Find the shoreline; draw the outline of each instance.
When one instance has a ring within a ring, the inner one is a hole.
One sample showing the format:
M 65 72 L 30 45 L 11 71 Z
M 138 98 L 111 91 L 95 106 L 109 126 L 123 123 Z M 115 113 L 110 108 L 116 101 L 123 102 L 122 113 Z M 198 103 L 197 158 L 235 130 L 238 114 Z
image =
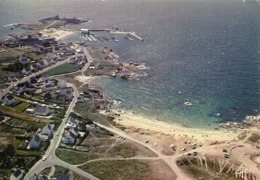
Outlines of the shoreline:
M 162 121 L 157 120 L 154 118 L 146 117 L 142 115 L 132 113 L 131 111 L 116 110 L 112 109 L 111 112 L 100 111 L 100 113 L 108 115 L 113 115 L 111 116 L 115 117 L 114 121 L 119 124 L 125 126 L 129 128 L 138 128 L 146 130 L 154 131 L 167 135 L 172 135 L 176 137 L 174 138 L 180 138 L 182 137 L 196 139 L 196 140 L 201 142 L 214 141 L 229 141 L 236 140 L 237 137 L 239 132 L 234 133 L 233 131 L 229 131 L 225 129 L 221 129 L 217 131 L 215 130 L 210 130 L 195 128 L 184 127 L 177 123 L 170 123 Z

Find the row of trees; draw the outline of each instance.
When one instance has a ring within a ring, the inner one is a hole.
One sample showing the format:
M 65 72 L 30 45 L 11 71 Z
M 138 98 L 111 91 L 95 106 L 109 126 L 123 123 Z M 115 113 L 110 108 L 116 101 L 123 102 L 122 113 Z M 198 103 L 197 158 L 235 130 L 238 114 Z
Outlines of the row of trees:
M 21 70 L 29 65 L 24 65 L 19 62 L 15 62 L 14 64 L 10 64 L 6 67 L 3 67 L 4 72 L 5 71 L 16 72 L 23 71 Z

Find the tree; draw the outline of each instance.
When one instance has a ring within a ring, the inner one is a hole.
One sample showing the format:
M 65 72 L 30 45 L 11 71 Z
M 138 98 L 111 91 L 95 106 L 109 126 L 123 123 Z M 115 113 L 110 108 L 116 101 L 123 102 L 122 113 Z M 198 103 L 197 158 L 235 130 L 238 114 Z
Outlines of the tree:
M 8 144 L 7 148 L 5 150 L 7 155 L 10 156 L 15 156 L 16 152 L 15 148 L 12 144 Z

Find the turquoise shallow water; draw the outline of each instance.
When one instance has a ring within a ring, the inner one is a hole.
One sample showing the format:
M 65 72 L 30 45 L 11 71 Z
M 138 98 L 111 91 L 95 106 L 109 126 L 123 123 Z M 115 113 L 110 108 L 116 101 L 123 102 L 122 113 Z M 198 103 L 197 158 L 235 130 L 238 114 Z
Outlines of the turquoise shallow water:
M 145 0 L 141 1 L 137 0 L 124 1 L 120 0 L 108 0 L 104 2 L 94 0 L 80 1 L 59 0 L 55 1 L 47 0 L 40 0 L 35 3 L 29 0 L 25 1 L 12 0 L 0 2 L 0 26 L 10 23 L 33 22 L 47 16 L 59 14 L 63 16 L 84 17 L 93 21 L 92 23 L 73 28 L 107 28 L 116 26 L 128 31 L 135 31 L 146 39 L 142 42 L 137 40 L 131 41 L 119 37 L 119 42 L 87 42 L 93 46 L 106 46 L 115 50 L 120 56 L 120 61 L 146 62 L 150 69 L 146 71 L 149 75 L 137 81 L 124 81 L 120 79 L 101 79 L 94 82 L 103 87 L 106 95 L 111 98 L 122 100 L 120 108 L 128 109 L 163 121 L 180 123 L 188 126 L 197 127 L 216 127 L 218 122 L 223 120 L 242 121 L 246 115 L 256 115 L 260 109 L 260 70 L 260 6 L 255 2 L 244 3 L 238 0 L 181 0 Z M 6 35 L 6 30 L 0 29 L 0 36 Z M 191 102 L 192 106 L 183 105 L 187 101 Z M 74 36 L 68 39 L 75 39 Z M 216 117 L 217 112 L 220 116 Z

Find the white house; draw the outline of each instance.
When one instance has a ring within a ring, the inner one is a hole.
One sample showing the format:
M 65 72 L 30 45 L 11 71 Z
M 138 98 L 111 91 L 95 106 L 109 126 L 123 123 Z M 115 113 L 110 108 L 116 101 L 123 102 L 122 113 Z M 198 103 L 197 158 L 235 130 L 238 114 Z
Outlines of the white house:
M 24 174 L 20 169 L 16 169 L 12 174 L 10 177 L 10 180 L 22 180 L 24 175 Z
M 36 77 L 30 77 L 27 82 L 30 84 L 34 84 L 38 82 L 36 81 L 38 81 Z
M 12 82 L 17 80 L 16 77 L 17 76 L 11 75 L 13 76 L 8 76 L 8 81 Z
M 31 69 L 28 67 L 27 67 L 23 69 L 22 72 L 23 74 L 28 75 L 31 73 Z
M 20 56 L 19 61 L 21 64 L 25 65 L 29 63 L 30 63 L 30 61 L 27 57 L 23 56 Z
M 20 78 L 24 77 L 24 74 L 21 72 L 17 72 L 16 74 L 16 78 Z
M 63 53 L 61 53 L 57 55 L 57 59 L 58 61 L 63 60 L 67 57 L 67 55 Z
M 39 149 L 40 147 L 41 141 L 41 137 L 40 139 L 39 135 L 35 135 L 30 141 L 27 147 L 27 149 Z
M 66 124 L 66 128 L 73 128 L 78 126 L 78 123 L 74 118 L 70 117 Z
M 38 62 L 36 63 L 39 69 L 42 69 L 43 68 L 40 62 Z
M 48 125 L 44 126 L 40 133 L 40 135 L 44 135 L 50 137 L 53 135 L 53 125 L 47 124 Z
M 50 115 L 51 112 L 50 111 L 48 107 L 44 106 L 37 105 L 35 109 L 34 110 L 35 115 L 43 116 L 47 116 Z
M 45 65 L 45 67 L 49 66 L 49 62 L 45 59 L 44 58 L 43 62 Z
M 34 113 L 34 109 L 31 109 L 29 108 L 24 111 L 29 114 L 33 114 Z
M 47 60 L 46 59 L 42 61 L 40 61 L 38 66 L 41 66 L 39 67 L 44 68 L 48 66 L 49 64 Z
M 4 101 L 4 105 L 9 106 L 11 106 L 17 103 L 18 102 L 14 99 L 13 95 L 7 95 L 6 97 L 5 95 Z
M 40 53 L 42 53 L 46 52 L 46 49 L 43 47 L 38 47 L 37 51 Z
M 58 87 L 62 89 L 63 89 L 67 87 L 67 85 L 66 81 L 62 80 L 60 82 L 59 80 Z
M 54 86 L 53 88 L 52 84 L 45 84 L 43 88 L 43 92 L 49 91 L 53 90 Z
M 40 78 L 40 82 L 45 82 L 45 83 L 49 81 L 49 76 L 47 75 L 48 76 L 43 76 Z
M 73 64 L 74 64 L 78 61 L 77 58 L 73 57 L 69 59 L 68 62 L 68 63 Z
M 20 95 L 24 93 L 26 89 L 25 87 L 14 87 L 13 89 L 13 93 L 18 94 L 16 95 Z
M 71 128 L 70 130 L 72 134 L 76 137 L 78 137 L 80 133 L 78 127 L 73 127 L 75 128 Z
M 99 132 L 100 130 L 100 129 L 96 124 L 92 124 L 90 125 L 86 125 L 86 129 L 87 128 L 89 132 Z
M 31 71 L 38 71 L 39 67 L 37 64 L 32 64 L 30 67 Z
M 63 138 L 63 143 L 66 144 L 74 144 L 76 139 L 74 135 L 70 130 L 68 133 L 67 132 Z
M 58 46 L 53 46 L 53 54 L 60 52 L 60 50 Z
M 64 96 L 66 100 L 67 99 L 69 100 L 73 98 L 73 94 L 71 89 L 70 88 L 68 89 L 62 89 L 59 94 L 59 96 Z

